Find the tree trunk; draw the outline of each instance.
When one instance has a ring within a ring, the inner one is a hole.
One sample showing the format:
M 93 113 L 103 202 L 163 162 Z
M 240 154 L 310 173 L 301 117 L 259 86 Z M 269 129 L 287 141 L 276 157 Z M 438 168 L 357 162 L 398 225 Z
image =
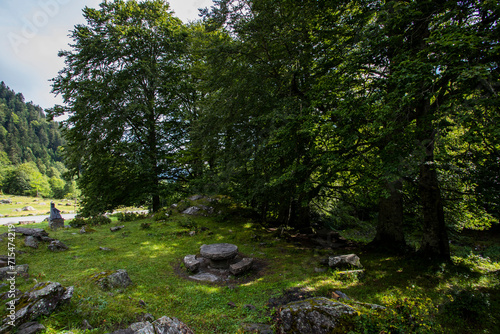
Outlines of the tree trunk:
M 406 243 L 403 230 L 403 202 L 402 189 L 403 185 L 401 180 L 394 181 L 385 183 L 385 188 L 389 194 L 389 197 L 381 196 L 379 199 L 379 212 L 377 230 L 375 238 L 369 245 L 371 247 L 390 251 L 398 253 L 404 252 L 406 248 Z
M 449 241 L 445 222 L 443 204 L 441 196 L 434 156 L 434 150 L 437 131 L 433 127 L 432 119 L 429 117 L 432 112 L 429 101 L 423 101 L 417 111 L 417 127 L 419 130 L 420 142 L 424 150 L 424 160 L 420 166 L 419 177 L 419 193 L 423 217 L 423 232 L 421 244 L 419 252 L 424 256 L 432 259 L 450 261 L 450 256 Z
M 419 251 L 422 255 L 434 259 L 450 261 L 450 256 L 449 241 L 444 216 L 444 212 L 436 170 L 433 159 L 427 161 L 421 165 L 420 169 L 419 192 L 422 207 L 423 219 L 423 234 L 421 244 Z

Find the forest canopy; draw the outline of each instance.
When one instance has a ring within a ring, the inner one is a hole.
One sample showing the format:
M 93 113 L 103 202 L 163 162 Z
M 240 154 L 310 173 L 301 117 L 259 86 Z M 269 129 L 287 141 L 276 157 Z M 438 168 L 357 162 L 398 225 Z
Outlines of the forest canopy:
M 185 25 L 172 15 L 168 3 L 159 0 L 137 1 L 114 0 L 102 3 L 99 9 L 84 9 L 87 24 L 75 26 L 71 50 L 60 53 L 67 65 L 54 80 L 53 92 L 62 95 L 65 105 L 53 109 L 53 115 L 66 115 L 66 163 L 72 174 L 78 178 L 86 214 L 97 214 L 124 204 L 147 204 L 156 212 L 175 191 L 225 194 L 249 206 L 261 222 L 299 230 L 367 223 L 377 225 L 373 247 L 388 246 L 399 252 L 405 250 L 409 232 L 418 236 L 419 252 L 425 256 L 449 259 L 449 231 L 467 228 L 483 228 L 498 222 L 500 193 L 499 70 L 500 6 L 497 1 L 437 1 L 303 0 L 216 0 L 211 9 L 202 10 L 202 21 Z

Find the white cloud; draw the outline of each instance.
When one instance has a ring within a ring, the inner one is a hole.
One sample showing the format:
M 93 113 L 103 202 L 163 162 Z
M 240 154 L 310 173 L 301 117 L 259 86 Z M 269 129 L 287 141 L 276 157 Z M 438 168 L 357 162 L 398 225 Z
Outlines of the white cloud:
M 81 12 L 85 6 L 98 8 L 102 0 L 0 0 L 0 63 L 0 81 L 4 81 L 9 87 L 17 92 L 23 93 L 27 101 L 31 101 L 45 108 L 49 108 L 56 104 L 60 104 L 61 100 L 56 98 L 50 93 L 51 89 L 49 80 L 57 75 L 64 65 L 63 60 L 57 56 L 58 51 L 69 49 L 68 45 L 71 41 L 68 35 L 76 24 L 85 23 Z M 171 8 L 175 13 L 185 23 L 199 19 L 198 8 L 210 7 L 213 0 L 170 0 Z

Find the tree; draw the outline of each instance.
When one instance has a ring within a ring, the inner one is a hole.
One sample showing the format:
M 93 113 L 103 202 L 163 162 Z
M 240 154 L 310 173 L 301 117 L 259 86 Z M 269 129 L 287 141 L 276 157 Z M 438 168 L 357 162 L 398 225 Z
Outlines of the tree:
M 61 52 L 60 56 L 65 58 L 66 66 L 53 81 L 53 92 L 62 96 L 67 107 L 57 107 L 52 113 L 56 115 L 67 113 L 65 137 L 69 142 L 65 151 L 66 160 L 72 173 L 78 176 L 79 186 L 84 197 L 84 213 L 91 214 L 123 205 L 149 202 L 154 212 L 160 208 L 160 194 L 163 180 L 179 178 L 180 170 L 176 165 L 176 156 L 186 143 L 186 124 L 182 114 L 189 88 L 185 79 L 187 71 L 186 56 L 187 34 L 180 20 L 171 15 L 168 4 L 161 0 L 141 1 L 130 1 L 116 0 L 102 3 L 99 9 L 84 8 L 84 15 L 87 25 L 77 25 L 72 33 L 73 42 L 72 51 Z

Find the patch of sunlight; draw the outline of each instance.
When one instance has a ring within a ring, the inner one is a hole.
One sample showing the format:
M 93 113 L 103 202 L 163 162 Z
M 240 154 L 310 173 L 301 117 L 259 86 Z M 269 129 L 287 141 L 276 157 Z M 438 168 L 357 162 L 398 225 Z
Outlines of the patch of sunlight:
M 251 223 L 247 223 L 243 225 L 244 228 L 249 229 L 253 227 L 253 224 Z
M 199 285 L 197 286 L 195 286 L 194 289 L 199 291 L 200 292 L 209 294 L 218 293 L 220 292 L 220 287 L 207 286 L 203 286 Z
M 145 241 L 140 244 L 146 246 L 150 245 L 150 241 Z
M 250 282 L 244 283 L 239 286 L 247 286 L 245 287 L 251 286 L 264 281 L 264 277 L 261 277 L 257 279 Z

